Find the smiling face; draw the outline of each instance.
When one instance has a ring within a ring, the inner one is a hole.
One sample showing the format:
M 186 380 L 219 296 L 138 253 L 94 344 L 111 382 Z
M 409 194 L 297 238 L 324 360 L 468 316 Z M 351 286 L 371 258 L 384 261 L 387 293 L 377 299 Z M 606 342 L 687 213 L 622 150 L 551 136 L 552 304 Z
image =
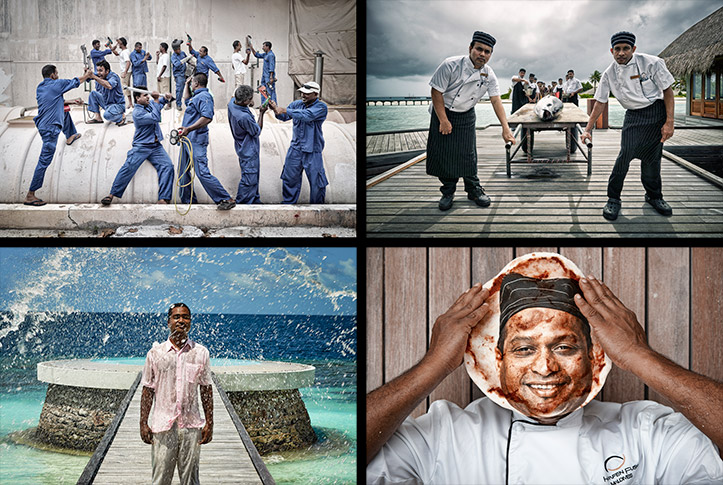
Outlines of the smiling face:
M 497 349 L 501 386 L 502 390 L 510 404 L 521 413 L 534 418 L 544 424 L 551 424 L 573 411 L 583 404 L 591 391 L 592 381 L 591 350 L 580 320 L 576 317 L 563 311 L 544 308 L 527 308 L 512 316 L 505 325 L 503 351 L 502 356 Z
M 475 42 L 474 44 L 469 47 L 469 53 L 470 59 L 474 65 L 475 69 L 481 69 L 489 60 L 492 54 L 492 47 L 485 44 L 479 42 Z
M 619 43 L 614 46 L 611 50 L 612 55 L 618 64 L 622 65 L 626 65 L 631 59 L 636 49 L 636 46 L 631 46 L 626 43 Z
M 188 333 L 191 323 L 191 314 L 189 309 L 183 306 L 178 306 L 180 307 L 173 308 L 168 318 L 168 325 L 169 327 L 171 340 L 177 343 L 184 344 L 188 337 Z

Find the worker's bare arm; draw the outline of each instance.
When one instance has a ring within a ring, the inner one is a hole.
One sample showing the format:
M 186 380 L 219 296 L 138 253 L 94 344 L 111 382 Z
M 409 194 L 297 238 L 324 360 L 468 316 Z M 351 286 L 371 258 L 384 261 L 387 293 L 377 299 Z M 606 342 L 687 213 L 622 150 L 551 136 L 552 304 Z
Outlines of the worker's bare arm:
M 462 363 L 467 342 L 470 332 L 487 313 L 489 308 L 485 301 L 490 293 L 479 284 L 474 286 L 461 295 L 448 311 L 438 317 L 433 328 L 429 349 L 421 361 L 405 373 L 367 395 L 367 464 L 371 461 L 404 420 L 424 398 L 432 392 L 442 380 Z
M 587 140 L 591 140 L 592 136 L 592 130 L 598 117 L 601 115 L 605 107 L 605 103 L 597 101 L 595 103 L 587 124 L 583 132 L 580 137 L 583 144 L 585 144 Z
M 596 337 L 615 364 L 639 377 L 645 384 L 667 398 L 676 410 L 682 413 L 697 427 L 716 444 L 719 450 L 723 450 L 723 428 L 720 424 L 723 420 L 723 384 L 680 367 L 648 346 L 645 334 L 634 312 L 626 308 L 605 284 L 591 277 L 581 280 L 581 288 L 585 299 L 576 297 L 576 303 L 589 322 Z
M 140 433 L 143 441 L 148 444 L 152 444 L 153 435 L 147 421 L 150 413 L 154 397 L 154 389 L 144 386 L 142 391 L 140 417 Z
M 502 128 L 502 133 L 503 139 L 507 142 L 514 144 L 515 143 L 515 139 L 509 127 L 503 105 L 502 104 L 500 96 L 490 96 L 490 100 L 496 115 L 501 124 Z
M 440 124 L 439 130 L 443 135 L 450 134 L 452 130 L 452 126 L 447 117 L 444 104 L 443 93 L 440 92 L 433 88 L 431 88 L 431 95 L 433 108 L 439 120 Z

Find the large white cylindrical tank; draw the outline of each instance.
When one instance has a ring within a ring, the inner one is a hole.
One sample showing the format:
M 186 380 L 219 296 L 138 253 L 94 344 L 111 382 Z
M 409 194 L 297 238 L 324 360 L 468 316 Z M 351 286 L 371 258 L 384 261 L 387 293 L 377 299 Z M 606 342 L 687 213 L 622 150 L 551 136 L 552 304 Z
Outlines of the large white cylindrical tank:
M 36 192 L 37 196 L 50 203 L 97 203 L 109 192 L 116 174 L 126 160 L 127 153 L 131 148 L 135 128 L 133 124 L 119 127 L 112 123 L 86 125 L 83 120 L 83 110 L 79 107 L 72 107 L 71 114 L 77 129 L 83 136 L 70 146 L 66 146 L 64 134 L 60 133 L 54 159 L 46 173 L 43 187 Z M 0 107 L 0 203 L 17 203 L 23 200 L 31 182 L 42 146 L 42 140 L 32 120 L 37 111 L 27 111 L 22 120 L 17 120 L 23 110 L 19 107 Z M 330 110 L 330 115 L 323 125 L 325 144 L 323 158 L 329 184 L 326 193 L 326 203 L 356 203 L 356 122 L 344 123 L 340 114 Z M 280 203 L 282 199 L 282 185 L 280 177 L 292 134 L 292 123 L 277 121 L 272 114 L 267 112 L 260 138 L 260 196 L 263 203 Z M 208 149 L 209 168 L 229 193 L 235 198 L 241 173 L 225 109 L 215 111 L 214 120 L 209 124 L 210 138 Z M 149 162 L 143 162 L 119 203 L 156 203 L 158 190 L 156 171 Z M 164 137 L 163 144 L 178 172 L 179 147 L 169 144 L 169 132 L 182 124 L 180 114 L 174 110 L 163 110 L 161 127 Z M 213 203 L 197 179 L 193 187 L 200 203 Z M 309 196 L 308 182 L 304 174 L 300 203 L 308 203 Z

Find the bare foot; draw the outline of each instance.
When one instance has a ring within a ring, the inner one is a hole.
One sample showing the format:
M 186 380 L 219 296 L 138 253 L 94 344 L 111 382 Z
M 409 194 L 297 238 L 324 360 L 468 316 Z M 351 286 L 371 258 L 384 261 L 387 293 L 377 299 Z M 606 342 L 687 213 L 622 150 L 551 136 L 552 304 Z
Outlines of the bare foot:
M 156 203 L 159 204 L 168 204 L 168 201 L 164 200 L 165 199 L 161 199 Z

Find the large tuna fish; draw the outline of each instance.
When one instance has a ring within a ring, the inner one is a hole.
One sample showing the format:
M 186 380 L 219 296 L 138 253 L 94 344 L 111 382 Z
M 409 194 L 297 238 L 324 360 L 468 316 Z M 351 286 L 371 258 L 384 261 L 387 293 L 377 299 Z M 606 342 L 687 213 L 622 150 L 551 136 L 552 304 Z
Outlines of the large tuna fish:
M 555 97 L 550 95 L 547 95 L 537 102 L 534 109 L 537 116 L 544 121 L 550 121 L 557 117 L 563 109 L 563 105 L 562 101 Z

